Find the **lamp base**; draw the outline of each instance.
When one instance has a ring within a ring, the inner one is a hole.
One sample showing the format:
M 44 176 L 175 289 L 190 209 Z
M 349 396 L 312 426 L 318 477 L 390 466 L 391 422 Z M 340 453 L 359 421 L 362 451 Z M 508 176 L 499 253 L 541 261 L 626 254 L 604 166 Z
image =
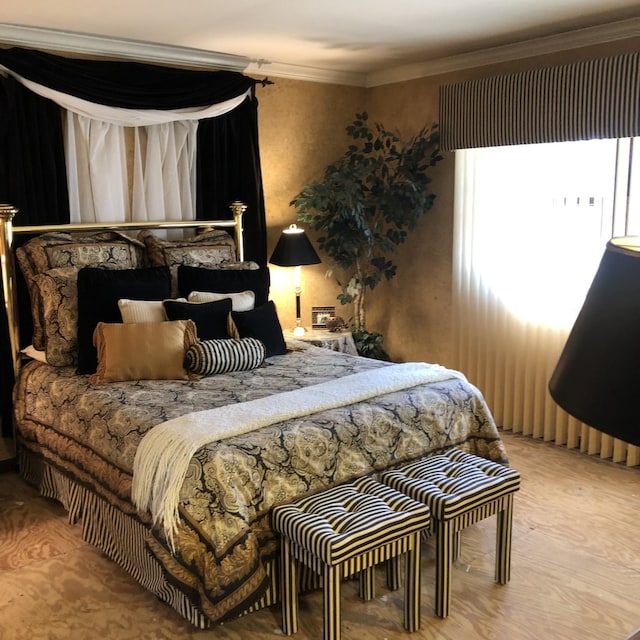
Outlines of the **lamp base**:
M 302 326 L 296 326 L 293 330 L 292 332 L 294 336 L 299 337 L 304 336 L 306 332 L 306 329 Z

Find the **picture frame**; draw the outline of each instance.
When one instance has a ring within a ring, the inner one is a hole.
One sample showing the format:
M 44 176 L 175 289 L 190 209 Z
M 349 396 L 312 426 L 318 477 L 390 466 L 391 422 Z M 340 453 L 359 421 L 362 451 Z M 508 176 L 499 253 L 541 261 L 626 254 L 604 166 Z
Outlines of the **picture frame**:
M 327 318 L 335 316 L 335 306 L 312 306 L 312 329 L 326 329 L 326 322 Z

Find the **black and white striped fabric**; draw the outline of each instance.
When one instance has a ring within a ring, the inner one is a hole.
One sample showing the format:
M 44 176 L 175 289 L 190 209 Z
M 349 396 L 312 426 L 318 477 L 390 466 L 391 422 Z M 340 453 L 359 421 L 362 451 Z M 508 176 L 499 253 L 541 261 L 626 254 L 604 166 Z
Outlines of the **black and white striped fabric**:
M 237 371 L 244 371 L 256 368 L 262 364 L 266 355 L 265 345 L 259 340 L 252 338 L 241 338 L 239 339 L 217 339 L 200 341 L 189 348 L 185 355 L 185 368 L 189 371 L 199 375 L 206 376 Z
M 404 627 L 412 632 L 420 627 L 420 532 L 429 526 L 431 518 L 428 507 L 366 476 L 350 484 L 338 486 L 289 504 L 275 507 L 272 513 L 273 528 L 281 534 L 281 585 L 283 617 L 283 631 L 287 634 L 295 633 L 298 624 L 296 561 L 301 562 L 323 576 L 324 601 L 324 638 L 334 640 L 340 638 L 340 581 L 347 576 L 360 572 L 360 595 L 365 600 L 374 596 L 374 581 L 373 568 L 378 563 L 395 559 L 406 553 Z
M 640 54 L 635 52 L 617 56 L 476 79 L 442 86 L 440 90 L 440 128 L 441 148 L 446 150 L 604 138 L 634 137 L 640 135 Z
M 495 579 L 501 584 L 506 584 L 510 578 L 513 496 L 520 486 L 520 474 L 516 470 L 462 451 L 454 449 L 443 455 L 428 457 L 396 470 L 384 472 L 381 477 L 381 481 L 391 487 L 430 507 L 436 539 L 436 614 L 446 618 L 450 609 L 452 567 L 459 544 L 459 532 L 466 527 L 490 516 L 497 514 Z

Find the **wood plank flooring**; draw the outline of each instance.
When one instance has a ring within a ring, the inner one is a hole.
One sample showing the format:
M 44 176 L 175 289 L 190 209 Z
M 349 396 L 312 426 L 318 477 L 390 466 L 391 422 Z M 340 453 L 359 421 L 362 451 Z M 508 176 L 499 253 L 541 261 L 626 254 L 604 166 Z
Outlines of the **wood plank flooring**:
M 402 629 L 402 591 L 388 592 L 381 570 L 378 574 L 376 598 L 369 603 L 358 600 L 356 583 L 347 583 L 343 588 L 342 629 L 344 640 L 395 640 L 411 638 L 453 640 L 624 640 L 640 627 L 640 468 L 631 469 L 507 432 L 504 437 L 513 467 L 522 473 L 522 487 L 515 497 L 512 579 L 505 587 L 493 583 L 495 522 L 493 517 L 464 531 L 462 551 L 453 575 L 452 614 L 443 621 L 433 614 L 434 549 L 427 543 L 422 554 L 422 629 L 411 635 Z M 55 502 L 41 498 L 13 472 L 0 474 L 0 637 L 4 640 L 81 640 L 99 638 L 112 640 L 213 639 L 233 640 L 282 638 L 278 606 L 203 631 L 193 628 L 92 547 L 82 541 L 79 526 L 68 525 L 63 509 Z M 320 592 L 301 597 L 301 628 L 293 639 L 310 640 L 322 638 L 322 602 Z

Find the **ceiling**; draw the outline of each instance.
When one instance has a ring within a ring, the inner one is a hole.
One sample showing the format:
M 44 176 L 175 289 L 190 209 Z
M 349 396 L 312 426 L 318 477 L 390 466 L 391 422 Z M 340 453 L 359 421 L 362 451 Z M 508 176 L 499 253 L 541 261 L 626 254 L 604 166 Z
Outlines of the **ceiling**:
M 550 42 L 557 48 L 569 48 L 598 38 L 613 39 L 640 34 L 640 0 L 318 0 L 182 0 L 94 0 L 81 6 L 76 0 L 2 0 L 0 7 L 0 43 L 43 46 L 50 42 L 62 49 L 62 37 L 91 52 L 90 41 L 99 42 L 108 53 L 108 42 L 115 42 L 122 50 L 143 43 L 197 53 L 203 60 L 223 53 L 222 60 L 237 60 L 242 66 L 270 70 L 298 69 L 298 75 L 352 78 L 355 84 L 372 84 L 377 79 L 391 78 L 396 71 L 455 57 L 472 56 L 475 52 L 508 48 L 537 41 Z M 80 34 L 98 37 L 77 39 Z

